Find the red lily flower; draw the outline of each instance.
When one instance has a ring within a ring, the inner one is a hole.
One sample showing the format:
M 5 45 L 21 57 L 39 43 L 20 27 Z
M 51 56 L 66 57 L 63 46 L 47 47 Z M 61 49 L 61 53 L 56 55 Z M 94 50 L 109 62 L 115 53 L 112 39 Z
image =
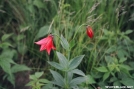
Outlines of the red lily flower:
M 87 31 L 87 35 L 91 38 L 93 38 L 94 34 L 92 28 L 89 26 L 88 25 L 86 29 Z
M 49 35 L 45 38 L 44 38 L 37 42 L 35 42 L 35 44 L 40 45 L 41 45 L 40 50 L 41 51 L 46 50 L 49 55 L 50 55 L 51 48 L 52 49 L 56 49 L 53 44 L 53 36 L 51 35 Z

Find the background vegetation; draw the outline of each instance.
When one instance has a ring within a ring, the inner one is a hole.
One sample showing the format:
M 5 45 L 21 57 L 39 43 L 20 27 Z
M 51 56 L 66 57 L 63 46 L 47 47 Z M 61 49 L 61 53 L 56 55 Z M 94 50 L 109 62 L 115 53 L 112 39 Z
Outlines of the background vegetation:
M 80 84 L 81 87 L 89 89 L 94 89 L 98 87 L 104 89 L 106 85 L 115 85 L 122 86 L 120 85 L 130 86 L 134 85 L 134 31 L 133 33 L 134 27 L 134 0 L 0 0 L 0 62 L 0 89 L 12 89 L 14 86 L 16 89 L 20 89 L 31 88 L 24 85 L 29 82 L 29 76 L 37 72 L 43 71 L 43 77 L 45 78 L 52 79 L 50 75 L 49 69 L 52 68 L 47 61 L 59 61 L 54 50 L 49 57 L 45 51 L 39 53 L 39 47 L 33 43 L 42 38 L 47 36 L 50 32 L 61 36 L 61 34 L 66 38 L 70 45 L 71 49 L 70 54 L 70 58 L 80 55 L 84 54 L 85 56 L 82 62 L 78 68 L 82 70 L 90 79 L 85 83 Z M 56 50 L 62 53 L 66 56 L 68 55 L 67 51 L 61 47 L 59 43 L 59 39 L 54 36 L 54 41 L 56 48 Z M 94 38 L 90 39 L 86 34 L 86 25 L 90 25 L 93 29 L 94 33 Z

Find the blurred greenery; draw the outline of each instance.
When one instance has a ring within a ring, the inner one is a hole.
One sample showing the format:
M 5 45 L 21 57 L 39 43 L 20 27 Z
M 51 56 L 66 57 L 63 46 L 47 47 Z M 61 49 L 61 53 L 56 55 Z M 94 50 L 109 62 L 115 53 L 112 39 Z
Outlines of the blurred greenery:
M 50 67 L 46 61 L 58 61 L 55 51 L 52 51 L 50 56 L 44 51 L 39 53 L 39 47 L 33 43 L 42 38 L 46 37 L 50 33 L 58 35 L 60 37 L 65 37 L 70 45 L 70 58 L 80 55 L 84 54 L 85 56 L 82 62 L 79 67 L 83 72 L 91 78 L 86 84 L 81 84 L 80 88 L 81 87 L 87 87 L 91 89 L 99 87 L 103 88 L 107 85 L 123 85 L 127 86 L 128 84 L 133 85 L 134 79 L 134 60 L 133 62 L 134 56 L 134 24 L 133 26 L 134 20 L 134 0 L 0 0 L 0 61 L 0 88 L 7 89 L 12 85 L 18 86 L 15 83 L 15 74 L 12 69 L 15 66 L 21 65 L 24 69 L 18 68 L 16 72 L 14 69 L 15 73 L 26 70 L 30 71 L 28 67 L 32 68 L 31 74 L 40 71 L 45 71 L 44 75 L 46 80 L 46 78 L 52 79 L 48 71 Z M 54 35 L 54 43 L 56 47 L 56 51 L 62 52 L 65 56 L 69 55 L 67 51 L 61 47 L 60 43 L 60 39 Z M 89 25 L 93 28 L 94 34 L 93 40 L 86 35 L 86 26 Z

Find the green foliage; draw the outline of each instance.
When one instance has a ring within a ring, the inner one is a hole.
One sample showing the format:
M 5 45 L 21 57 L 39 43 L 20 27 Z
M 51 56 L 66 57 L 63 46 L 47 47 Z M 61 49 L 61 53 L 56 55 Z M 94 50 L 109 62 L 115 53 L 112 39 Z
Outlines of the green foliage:
M 1 51 L 0 54 L 1 52 L 0 59 L 0 69 L 2 69 L 2 73 L 3 72 L 5 73 L 3 77 L 3 80 L 7 79 L 14 87 L 15 85 L 15 78 L 14 74 L 21 71 L 27 71 L 31 69 L 29 68 L 28 67 L 24 65 L 18 64 L 14 62 L 17 56 L 18 56 L 17 51 L 17 50 L 13 49 L 17 46 L 19 48 L 20 48 L 19 45 L 13 44 L 12 43 L 10 40 L 11 39 L 15 40 L 17 39 L 13 39 L 13 35 L 15 34 L 11 33 L 9 34 L 4 34 L 1 39 L 1 42 L 0 47 Z M 18 52 L 23 55 L 25 55 L 22 53 L 26 53 L 21 50 L 20 52 L 18 48 L 18 51 Z M 16 40 L 19 42 L 21 39 L 19 40 L 20 39 Z M 22 46 L 21 46 L 22 48 L 24 47 Z
M 15 0 L 0 0 L 0 39 L 0 71 L 2 71 L 2 77 L 8 79 L 14 85 L 14 72 L 28 70 L 30 69 L 23 65 L 26 63 L 33 67 L 34 71 L 44 70 L 48 70 L 49 66 L 48 67 L 46 61 L 50 60 L 48 63 L 54 68 L 58 69 L 58 73 L 62 76 L 65 84 L 65 76 L 63 72 L 70 71 L 67 75 L 73 86 L 78 84 L 79 86 L 73 88 L 75 89 L 79 87 L 81 89 L 87 88 L 94 89 L 99 86 L 102 88 L 106 85 L 126 85 L 133 84 L 134 76 L 134 71 L 133 73 L 134 65 L 133 60 L 134 56 L 133 25 L 133 7 L 134 1 L 132 0 L 124 1 L 126 0 L 76 0 Z M 51 33 L 54 34 L 54 43 L 58 52 L 56 52 L 57 56 L 52 52 L 50 57 L 43 52 L 38 52 L 34 44 L 35 40 L 39 39 Z M 93 29 L 94 33 L 93 39 L 88 38 L 86 35 L 86 25 L 90 25 Z M 42 87 L 44 89 L 58 89 L 59 87 L 54 86 L 50 83 Z M 84 76 L 85 73 L 87 80 L 85 84 L 80 84 L 83 80 L 81 76 Z M 86 54 L 80 56 L 74 57 L 79 54 Z M 0 86 L 5 88 L 3 82 Z M 55 36 L 56 33 L 58 37 L 61 35 L 60 39 Z M 80 77 L 77 80 L 76 76 Z M 81 82 L 77 81 L 81 79 Z M 62 50 L 61 46 L 64 48 Z M 50 75 L 47 73 L 48 77 Z M 71 76 L 74 74 L 75 76 Z
M 78 56 L 74 58 L 69 61 L 69 59 L 68 59 L 62 54 L 58 52 L 57 51 L 58 60 L 59 58 L 59 63 L 53 62 L 48 61 L 50 62 L 48 62 L 49 64 L 57 69 L 58 69 L 63 72 L 64 72 L 65 75 L 63 79 L 62 74 L 61 76 L 58 72 L 51 70 L 49 71 L 51 72 L 53 76 L 55 81 L 53 81 L 53 85 L 54 84 L 66 89 L 75 87 L 79 84 L 80 84 L 85 81 L 85 77 L 82 77 L 72 78 L 74 73 L 75 74 L 82 76 L 86 76 L 85 75 L 81 70 L 77 69 L 76 69 L 81 62 L 84 56 L 85 55 Z
M 31 81 L 25 85 L 28 86 L 32 86 L 32 89 L 41 89 L 41 86 L 45 85 L 46 84 L 50 83 L 51 82 L 46 79 L 42 78 L 40 80 L 40 78 L 43 74 L 43 72 L 36 72 L 35 74 L 31 75 L 30 74 L 30 79 Z
M 60 38 L 61 38 L 61 44 L 64 49 L 69 50 L 69 44 L 65 38 L 63 36 L 62 34 Z
M 129 59 L 131 59 L 131 54 L 132 52 L 133 54 L 134 50 L 129 51 L 131 50 L 129 49 L 134 47 L 132 46 L 134 43 L 128 38 L 130 37 L 126 36 L 128 35 L 123 33 L 128 33 L 129 35 L 132 31 L 129 30 L 125 32 L 118 32 L 116 36 L 119 37 L 116 42 L 117 43 L 109 42 L 112 40 L 108 39 L 107 40 L 107 44 L 111 45 L 113 46 L 108 46 L 110 48 L 107 48 L 107 45 L 104 49 L 103 48 L 105 56 L 104 57 L 105 60 L 101 59 L 98 60 L 104 60 L 99 62 L 100 67 L 96 67 L 95 69 L 97 70 L 99 74 L 104 74 L 102 75 L 103 77 L 101 78 L 104 83 L 113 84 L 114 86 L 117 85 L 124 85 L 126 86 L 130 84 L 126 84 L 129 82 L 134 80 L 134 77 L 132 77 L 134 68 L 129 65 L 127 61 L 133 62 Z M 114 77 L 117 79 L 111 82 L 106 82 L 111 78 Z M 99 86 L 103 87 L 104 86 L 101 82 Z M 111 37 L 114 39 L 115 34 Z M 123 80 L 125 79 L 128 80 L 128 81 Z M 100 41 L 101 42 L 102 38 Z M 128 79 L 131 78 L 130 80 Z M 112 41 L 114 41 L 113 39 Z M 121 76 L 122 74 L 122 78 Z M 122 81 L 119 81 L 120 80 Z

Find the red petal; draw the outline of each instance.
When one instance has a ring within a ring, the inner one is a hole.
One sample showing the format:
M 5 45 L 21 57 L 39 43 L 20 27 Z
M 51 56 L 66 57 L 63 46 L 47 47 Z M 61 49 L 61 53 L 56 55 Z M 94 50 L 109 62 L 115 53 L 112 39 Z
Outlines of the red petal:
M 41 51 L 45 50 L 46 49 L 46 45 L 41 45 L 40 50 Z
M 53 39 L 52 35 L 49 35 L 49 36 L 45 38 L 40 40 L 41 41 L 35 42 L 35 43 L 39 45 L 41 45 L 40 50 L 41 51 L 46 50 L 49 55 L 50 55 L 51 48 L 52 49 L 56 49 L 53 44 Z
M 94 34 L 93 35 L 93 31 L 91 27 L 89 26 L 87 26 L 87 35 L 91 38 L 92 38 Z

